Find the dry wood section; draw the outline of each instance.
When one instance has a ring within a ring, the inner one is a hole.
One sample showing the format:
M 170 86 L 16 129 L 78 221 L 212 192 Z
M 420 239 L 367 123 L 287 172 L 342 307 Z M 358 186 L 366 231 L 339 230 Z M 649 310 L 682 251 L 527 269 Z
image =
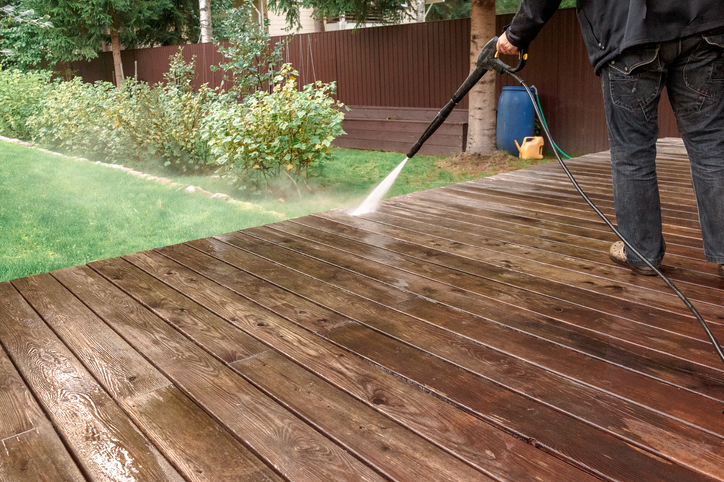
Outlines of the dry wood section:
M 659 280 L 635 275 L 608 261 L 607 250 L 614 237 L 577 196 L 555 163 L 388 200 L 374 213 L 358 218 L 337 210 L 0 284 L 0 480 L 68 480 L 329 481 L 333 480 L 462 481 L 695 481 L 724 480 L 724 369 L 696 321 Z M 686 155 L 679 140 L 660 141 L 658 165 L 668 251 L 663 268 L 695 303 L 720 339 L 724 339 L 724 281 L 704 259 Z M 571 160 L 568 165 L 605 213 L 613 215 L 607 152 Z

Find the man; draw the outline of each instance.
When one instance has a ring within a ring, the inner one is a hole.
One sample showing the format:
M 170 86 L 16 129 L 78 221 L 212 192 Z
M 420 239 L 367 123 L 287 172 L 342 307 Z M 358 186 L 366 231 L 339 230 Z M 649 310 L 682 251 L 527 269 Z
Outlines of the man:
M 659 266 L 665 253 L 655 163 L 658 128 L 658 104 L 662 90 L 665 85 L 691 162 L 692 175 L 698 206 L 706 259 L 718 265 L 719 273 L 724 277 L 724 3 L 720 0 L 610 0 L 577 0 L 577 13 L 590 60 L 601 82 L 610 140 L 615 208 L 619 231 L 655 266 Z M 559 7 L 561 0 L 524 0 L 510 26 L 499 38 L 498 49 L 503 54 L 516 54 L 530 43 Z M 654 271 L 619 242 L 612 245 L 609 255 L 612 260 L 644 275 L 655 275 Z

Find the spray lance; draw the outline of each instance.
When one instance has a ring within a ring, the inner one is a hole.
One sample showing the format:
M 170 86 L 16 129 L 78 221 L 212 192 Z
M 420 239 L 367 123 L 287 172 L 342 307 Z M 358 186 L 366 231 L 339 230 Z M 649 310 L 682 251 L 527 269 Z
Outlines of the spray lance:
M 445 121 L 455 107 L 488 71 L 496 71 L 501 74 L 505 72 L 514 73 L 520 71 L 524 66 L 527 59 L 527 51 L 522 50 L 519 56 L 519 64 L 514 68 L 506 64 L 498 59 L 497 45 L 498 37 L 491 38 L 483 48 L 477 59 L 476 66 L 463 83 L 454 94 L 451 99 L 438 113 L 426 130 L 418 140 L 411 148 L 406 157 L 410 159 L 417 153 L 422 146 Z
M 455 107 L 485 74 L 490 71 L 510 75 L 524 87 L 529 96 L 546 137 L 551 146 L 555 146 L 554 142 L 540 109 L 536 102 L 533 94 L 525 82 L 515 74 L 524 67 L 528 56 L 526 48 L 520 50 L 518 66 L 512 67 L 499 60 L 497 49 L 498 36 L 491 39 L 483 48 L 477 60 L 475 69 L 471 72 L 446 105 L 441 109 L 428 127 L 407 154 L 407 160 L 413 157 L 423 145 L 445 121 Z M 719 358 L 724 362 L 724 352 L 706 322 L 686 296 L 655 266 L 647 259 L 626 239 L 597 207 L 584 192 L 560 156 L 558 150 L 554 149 L 556 158 L 574 187 L 587 203 L 625 245 L 629 250 L 645 262 L 647 266 L 653 270 L 680 299 L 692 313 L 703 328 L 711 342 Z

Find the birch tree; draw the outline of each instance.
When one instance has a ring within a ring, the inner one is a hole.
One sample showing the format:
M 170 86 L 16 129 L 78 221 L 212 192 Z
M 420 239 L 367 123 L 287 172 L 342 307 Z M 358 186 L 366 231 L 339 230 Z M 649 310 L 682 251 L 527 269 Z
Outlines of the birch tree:
M 201 43 L 207 43 L 212 42 L 213 35 L 211 11 L 211 0 L 199 0 L 199 10 L 200 40 Z

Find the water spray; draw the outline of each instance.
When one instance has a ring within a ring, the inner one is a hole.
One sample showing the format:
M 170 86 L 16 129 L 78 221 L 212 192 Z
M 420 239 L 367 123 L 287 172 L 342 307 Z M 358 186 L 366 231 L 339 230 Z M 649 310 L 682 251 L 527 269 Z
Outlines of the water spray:
M 365 200 L 358 208 L 352 211 L 351 215 L 357 216 L 375 211 L 377 206 L 392 185 L 408 160 L 415 156 L 422 146 L 446 120 L 452 111 L 458 104 L 486 73 L 490 71 L 505 72 L 517 72 L 523 68 L 527 59 L 527 53 L 524 49 L 520 54 L 518 65 L 514 68 L 504 63 L 498 59 L 497 44 L 498 37 L 493 37 L 483 48 L 476 62 L 476 66 L 463 83 L 453 95 L 451 99 L 439 112 L 419 139 L 411 148 L 406 157 L 382 182 Z
M 397 166 L 357 209 L 350 214 L 356 216 L 373 212 L 381 199 L 394 182 L 399 173 L 406 163 L 410 159 L 419 151 L 422 146 L 444 122 L 455 107 L 486 73 L 492 71 L 510 75 L 524 87 L 530 98 L 547 139 L 551 146 L 556 146 L 540 109 L 531 90 L 523 80 L 515 74 L 524 67 L 528 56 L 526 49 L 522 49 L 519 54 L 519 62 L 516 67 L 512 67 L 499 60 L 497 49 L 498 36 L 491 39 L 483 48 L 476 63 L 476 67 L 454 94 L 451 99 L 438 113 L 419 139 L 411 148 L 403 162 Z M 691 312 L 704 329 L 722 363 L 724 363 L 724 352 L 706 322 L 686 296 L 677 288 L 675 284 L 637 250 L 616 228 L 584 192 L 560 156 L 558 150 L 553 148 L 558 162 L 575 188 L 586 202 L 630 251 L 643 260 L 648 267 L 652 269 L 679 298 Z

